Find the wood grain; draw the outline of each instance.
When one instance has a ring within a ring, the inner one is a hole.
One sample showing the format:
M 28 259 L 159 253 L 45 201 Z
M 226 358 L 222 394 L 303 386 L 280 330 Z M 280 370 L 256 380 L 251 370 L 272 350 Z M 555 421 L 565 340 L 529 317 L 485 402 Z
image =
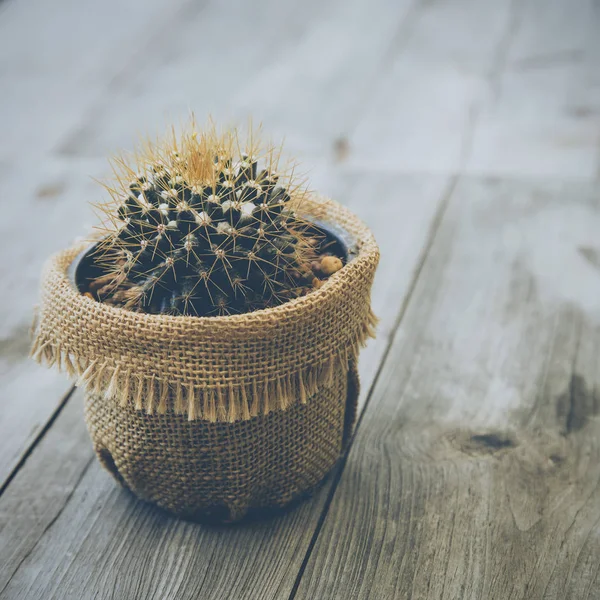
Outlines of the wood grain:
M 469 173 L 504 175 L 520 173 L 536 177 L 559 177 L 593 181 L 596 175 L 598 138 L 597 133 L 600 128 L 599 102 L 600 78 L 598 66 L 600 59 L 600 9 L 593 1 L 580 1 L 574 9 L 560 0 L 528 0 L 516 3 L 511 28 L 511 39 L 504 56 L 502 69 L 498 71 L 492 92 L 482 107 L 474 135 L 473 146 L 466 168 Z
M 409 598 L 594 599 L 600 597 L 600 406 L 598 399 L 600 328 L 600 272 L 594 259 L 600 249 L 595 232 L 600 225 L 599 190 L 587 187 L 519 183 L 493 180 L 466 180 L 458 184 L 361 423 L 336 492 L 295 598 Z
M 0 598 L 54 598 L 107 597 L 128 598 L 281 598 L 289 595 L 322 512 L 332 480 L 312 499 L 284 516 L 238 528 L 213 529 L 178 521 L 136 500 L 116 486 L 95 460 L 89 465 L 91 448 L 80 413 L 79 401 L 70 401 L 48 434 L 16 476 L 0 500 L 0 546 L 6 548 L 5 556 L 0 552 Z M 447 178 L 371 177 L 366 173 L 353 173 L 332 184 L 348 205 L 370 223 L 384 253 L 373 291 L 373 306 L 382 319 L 378 338 L 369 345 L 360 362 L 364 401 L 387 347 L 402 298 L 410 288 L 439 206 L 450 184 Z M 44 506 L 32 519 L 31 506 L 21 503 L 39 487 L 43 489 L 35 503 Z M 404 217 L 399 221 L 387 219 L 390 205 Z M 59 442 L 73 436 L 73 443 Z
M 141 130 L 152 134 L 163 130 L 165 124 L 184 121 L 192 108 L 201 120 L 209 113 L 220 122 L 245 122 L 250 117 L 276 139 L 285 137 L 287 153 L 300 158 L 310 158 L 311 166 L 330 157 L 335 143 L 363 112 L 363 94 L 385 60 L 396 31 L 404 22 L 410 7 L 419 0 L 376 0 L 366 3 L 361 0 L 308 0 L 302 3 L 259 0 L 250 4 L 241 0 L 226 0 L 208 4 L 200 14 L 186 14 L 176 25 L 162 28 L 160 44 L 153 44 L 134 56 L 116 85 L 98 97 L 96 104 L 84 117 L 80 127 L 60 144 L 61 153 L 68 156 L 103 156 L 115 148 L 130 148 Z M 224 36 L 236 43 L 223 44 Z
M 82 425 L 83 415 L 81 394 L 77 393 L 76 398 L 69 402 L 65 410 L 61 412 L 59 426 L 51 427 L 27 462 L 26 467 L 17 474 L 17 481 L 7 489 L 0 502 L 0 591 L 4 587 L 12 574 L 28 555 L 44 531 L 50 528 L 73 493 L 94 456 L 87 432 Z
M 600 60 L 600 11 L 593 0 L 584 0 L 572 6 L 559 0 L 510 0 L 495 2 L 456 0 L 452 2 L 415 2 L 399 28 L 381 70 L 364 92 L 363 108 L 346 131 L 349 145 L 357 150 L 349 160 L 371 167 L 417 172 L 450 172 L 458 170 L 475 175 L 575 178 L 588 181 L 596 180 L 598 165 L 599 96 L 600 82 L 597 65 Z
M 521 3 L 510 0 L 483 2 L 476 0 L 456 0 L 452 2 L 432 2 L 422 0 L 414 4 L 404 23 L 400 26 L 377 79 L 365 93 L 365 106 L 349 132 L 349 143 L 357 149 L 350 161 L 377 169 L 429 173 L 453 173 L 463 169 L 471 150 L 472 138 L 480 111 L 489 101 L 495 81 L 503 68 L 503 61 L 515 11 L 519 10 Z
M 3 251 L 0 338 L 0 484 L 9 482 L 0 500 L 0 598 L 283 598 L 398 598 L 583 599 L 600 597 L 599 444 L 597 386 L 600 279 L 598 188 L 559 181 L 600 179 L 598 5 L 592 0 L 566 4 L 558 0 L 470 0 L 278 1 L 108 0 L 104 3 L 32 0 L 0 4 L 0 83 L 3 91 L 0 145 L 0 197 L 5 198 L 0 236 Z M 382 318 L 379 338 L 361 355 L 362 407 L 372 383 L 378 381 L 349 460 L 311 501 L 269 521 L 217 530 L 175 520 L 120 491 L 94 460 L 81 417 L 79 395 L 62 405 L 67 386 L 62 378 L 27 361 L 27 331 L 42 261 L 93 223 L 86 201 L 99 198 L 99 187 L 88 178 L 106 175 L 105 155 L 186 116 L 191 108 L 222 120 L 244 121 L 251 113 L 276 137 L 286 133 L 288 150 L 312 166 L 311 185 L 349 205 L 374 228 L 383 255 L 374 290 L 374 308 Z M 497 179 L 456 179 L 460 172 L 504 177 Z M 555 182 L 531 181 L 532 174 Z

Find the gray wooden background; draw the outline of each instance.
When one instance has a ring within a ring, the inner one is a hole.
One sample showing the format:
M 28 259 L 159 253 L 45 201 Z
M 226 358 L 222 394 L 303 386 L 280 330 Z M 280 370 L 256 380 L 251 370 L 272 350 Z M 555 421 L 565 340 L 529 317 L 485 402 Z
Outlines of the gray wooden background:
M 4 0 L 0 2 L 0 282 L 0 600 L 9 599 L 461 599 L 600 599 L 600 203 L 600 3 L 596 0 L 254 0 Z M 210 528 L 171 519 L 117 488 L 95 460 L 82 419 L 81 398 L 63 378 L 28 361 L 28 329 L 44 257 L 87 232 L 95 220 L 86 202 L 103 197 L 93 178 L 107 175 L 106 155 L 132 145 L 140 133 L 161 131 L 169 122 L 181 122 L 192 108 L 201 121 L 209 112 L 219 121 L 245 122 L 250 114 L 275 138 L 285 135 L 287 151 L 302 160 L 314 187 L 351 207 L 372 226 L 383 252 L 372 301 L 381 321 L 378 337 L 361 356 L 361 417 L 349 455 L 314 498 L 281 517 L 238 527 Z

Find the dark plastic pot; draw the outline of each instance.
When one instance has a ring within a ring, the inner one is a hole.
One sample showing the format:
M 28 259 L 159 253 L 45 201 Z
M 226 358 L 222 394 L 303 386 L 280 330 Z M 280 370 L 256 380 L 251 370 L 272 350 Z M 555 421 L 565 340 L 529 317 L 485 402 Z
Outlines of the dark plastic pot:
M 323 236 L 328 244 L 328 251 L 337 256 L 341 257 L 346 264 L 358 254 L 357 242 L 350 233 L 335 224 L 314 220 L 308 232 Z M 90 281 L 102 274 L 101 270 L 94 264 L 93 257 L 98 243 L 94 243 L 80 253 L 69 267 L 68 274 L 71 282 L 82 294 L 88 290 Z

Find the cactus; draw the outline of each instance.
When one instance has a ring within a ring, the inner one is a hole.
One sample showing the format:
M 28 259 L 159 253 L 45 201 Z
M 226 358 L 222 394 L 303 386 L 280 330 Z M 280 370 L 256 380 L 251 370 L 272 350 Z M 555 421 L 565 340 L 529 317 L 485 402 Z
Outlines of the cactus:
M 103 275 L 96 280 L 93 290 L 99 300 L 122 305 L 129 309 L 151 313 L 202 316 L 237 314 L 274 306 L 312 290 L 314 277 L 311 268 L 319 242 L 309 224 L 296 213 L 307 191 L 289 169 L 286 175 L 279 174 L 279 150 L 272 148 L 262 152 L 251 136 L 247 151 L 242 153 L 237 130 L 218 134 L 213 126 L 199 135 L 192 120 L 191 131 L 177 136 L 174 132 L 164 141 L 146 145 L 133 162 L 120 157 L 113 162 L 117 184 L 108 187 L 113 201 L 100 206 L 109 222 L 94 258 Z

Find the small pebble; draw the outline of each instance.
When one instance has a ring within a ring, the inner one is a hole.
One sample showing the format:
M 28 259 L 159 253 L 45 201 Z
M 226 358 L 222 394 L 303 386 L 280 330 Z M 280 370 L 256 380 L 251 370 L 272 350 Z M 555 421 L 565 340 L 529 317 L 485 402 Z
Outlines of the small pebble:
M 343 264 L 341 260 L 337 257 L 333 256 L 326 256 L 321 259 L 320 269 L 322 273 L 327 276 L 329 276 L 338 271 L 342 268 Z

